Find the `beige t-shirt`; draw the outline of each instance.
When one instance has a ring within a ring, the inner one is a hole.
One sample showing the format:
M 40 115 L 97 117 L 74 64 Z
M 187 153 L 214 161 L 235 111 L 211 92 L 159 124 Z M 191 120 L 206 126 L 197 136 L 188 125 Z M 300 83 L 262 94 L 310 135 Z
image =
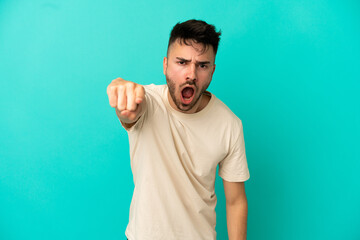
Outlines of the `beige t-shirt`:
M 216 239 L 216 217 L 215 208 L 217 201 L 214 187 L 215 183 L 217 165 L 219 164 L 219 176 L 230 182 L 243 182 L 250 178 L 246 158 L 242 124 L 241 120 L 232 113 L 229 108 L 212 94 L 208 105 L 199 112 L 192 114 L 187 114 L 177 111 L 170 106 L 167 96 L 168 89 L 166 85 L 152 85 L 145 86 L 147 106 L 145 112 L 134 126 L 127 130 L 129 138 L 131 166 L 135 186 L 131 203 L 129 221 L 125 234 L 129 240 L 211 240 Z

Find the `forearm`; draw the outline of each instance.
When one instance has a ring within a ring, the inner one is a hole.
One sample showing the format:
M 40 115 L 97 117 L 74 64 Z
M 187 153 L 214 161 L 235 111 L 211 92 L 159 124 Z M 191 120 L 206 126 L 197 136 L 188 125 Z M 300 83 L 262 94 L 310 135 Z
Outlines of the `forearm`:
M 246 239 L 247 227 L 247 213 L 248 211 L 247 200 L 245 199 L 232 204 L 226 204 L 227 222 L 227 224 L 229 240 L 244 240 Z

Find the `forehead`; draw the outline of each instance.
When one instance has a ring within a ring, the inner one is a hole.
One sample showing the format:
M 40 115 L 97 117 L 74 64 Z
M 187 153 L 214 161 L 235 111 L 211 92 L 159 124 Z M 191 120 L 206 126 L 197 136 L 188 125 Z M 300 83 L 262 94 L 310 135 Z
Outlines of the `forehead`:
M 210 45 L 205 45 L 201 43 L 197 43 L 192 40 L 187 40 L 186 42 L 179 39 L 176 40 L 176 41 L 169 46 L 168 53 L 168 57 L 178 57 L 191 58 L 195 57 L 200 58 L 206 58 L 206 59 L 214 61 L 215 57 L 214 51 L 212 46 Z

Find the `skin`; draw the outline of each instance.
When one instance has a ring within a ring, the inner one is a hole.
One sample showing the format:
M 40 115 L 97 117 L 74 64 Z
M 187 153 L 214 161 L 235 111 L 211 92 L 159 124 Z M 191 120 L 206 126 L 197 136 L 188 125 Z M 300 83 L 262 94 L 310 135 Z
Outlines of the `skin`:
M 168 97 L 170 105 L 178 111 L 189 114 L 197 112 L 204 108 L 210 100 L 204 93 L 210 84 L 215 68 L 215 54 L 211 45 L 204 49 L 204 45 L 191 41 L 189 46 L 177 40 L 170 46 L 167 57 L 164 57 L 163 66 L 164 75 L 166 76 L 167 84 L 169 88 Z M 184 104 L 181 100 L 181 90 L 186 86 L 192 86 L 195 90 L 195 96 L 190 104 Z
M 118 117 L 121 122 L 123 126 L 129 128 L 135 124 L 139 117 L 143 114 L 145 107 L 146 103 L 145 94 L 145 90 L 143 86 L 130 81 L 127 81 L 121 78 L 117 78 L 112 81 L 108 86 L 107 91 L 110 106 L 114 108 Z
M 200 111 L 208 104 L 210 97 L 204 93 L 210 84 L 215 70 L 215 54 L 211 45 L 206 47 L 189 40 L 190 46 L 176 40 L 168 49 L 168 54 L 163 61 L 163 69 L 169 89 L 168 99 L 171 107 L 178 111 L 189 114 L 195 113 Z M 119 78 L 116 78 L 107 86 L 107 92 L 110 106 L 114 108 L 119 119 L 124 127 L 129 128 L 134 125 L 139 118 L 143 113 L 146 106 L 145 90 L 143 86 L 139 84 Z M 245 190 L 245 186 L 243 182 L 230 182 L 223 180 L 224 189 L 226 200 L 227 223 L 229 240 L 246 240 L 247 218 L 247 212 L 248 208 Z M 193 100 L 188 104 L 183 104 L 181 98 L 181 91 L 185 86 L 189 86 L 193 87 L 195 91 Z
M 223 183 L 226 201 L 226 213 L 228 234 L 229 240 L 246 240 L 247 232 L 247 225 L 248 205 L 245 190 L 245 182 L 229 182 L 223 179 Z

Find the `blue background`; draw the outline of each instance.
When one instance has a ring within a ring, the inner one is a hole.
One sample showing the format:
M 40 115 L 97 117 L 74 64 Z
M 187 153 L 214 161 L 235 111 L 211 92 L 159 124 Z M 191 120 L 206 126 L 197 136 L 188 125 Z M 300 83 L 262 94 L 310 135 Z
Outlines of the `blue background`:
M 47 1 L 43 0 L 21 1 L 0 0 L 0 239 L 9 240 L 34 239 L 124 239 L 133 187 L 127 137 L 107 99 L 106 88 L 113 78 L 120 77 L 143 84 L 165 84 L 162 66 L 170 31 L 175 23 L 192 18 L 202 19 L 214 25 L 223 32 L 216 61 L 217 67 L 209 90 L 229 106 L 243 121 L 247 154 L 251 177 L 246 186 L 249 205 L 248 239 L 360 239 L 360 157 L 359 153 L 360 119 L 360 1 L 263 1 L 255 0 L 233 1 L 109 1 Z M 218 239 L 227 239 L 225 201 L 221 179 L 217 176 L 216 185 L 218 204 L 216 210 Z

